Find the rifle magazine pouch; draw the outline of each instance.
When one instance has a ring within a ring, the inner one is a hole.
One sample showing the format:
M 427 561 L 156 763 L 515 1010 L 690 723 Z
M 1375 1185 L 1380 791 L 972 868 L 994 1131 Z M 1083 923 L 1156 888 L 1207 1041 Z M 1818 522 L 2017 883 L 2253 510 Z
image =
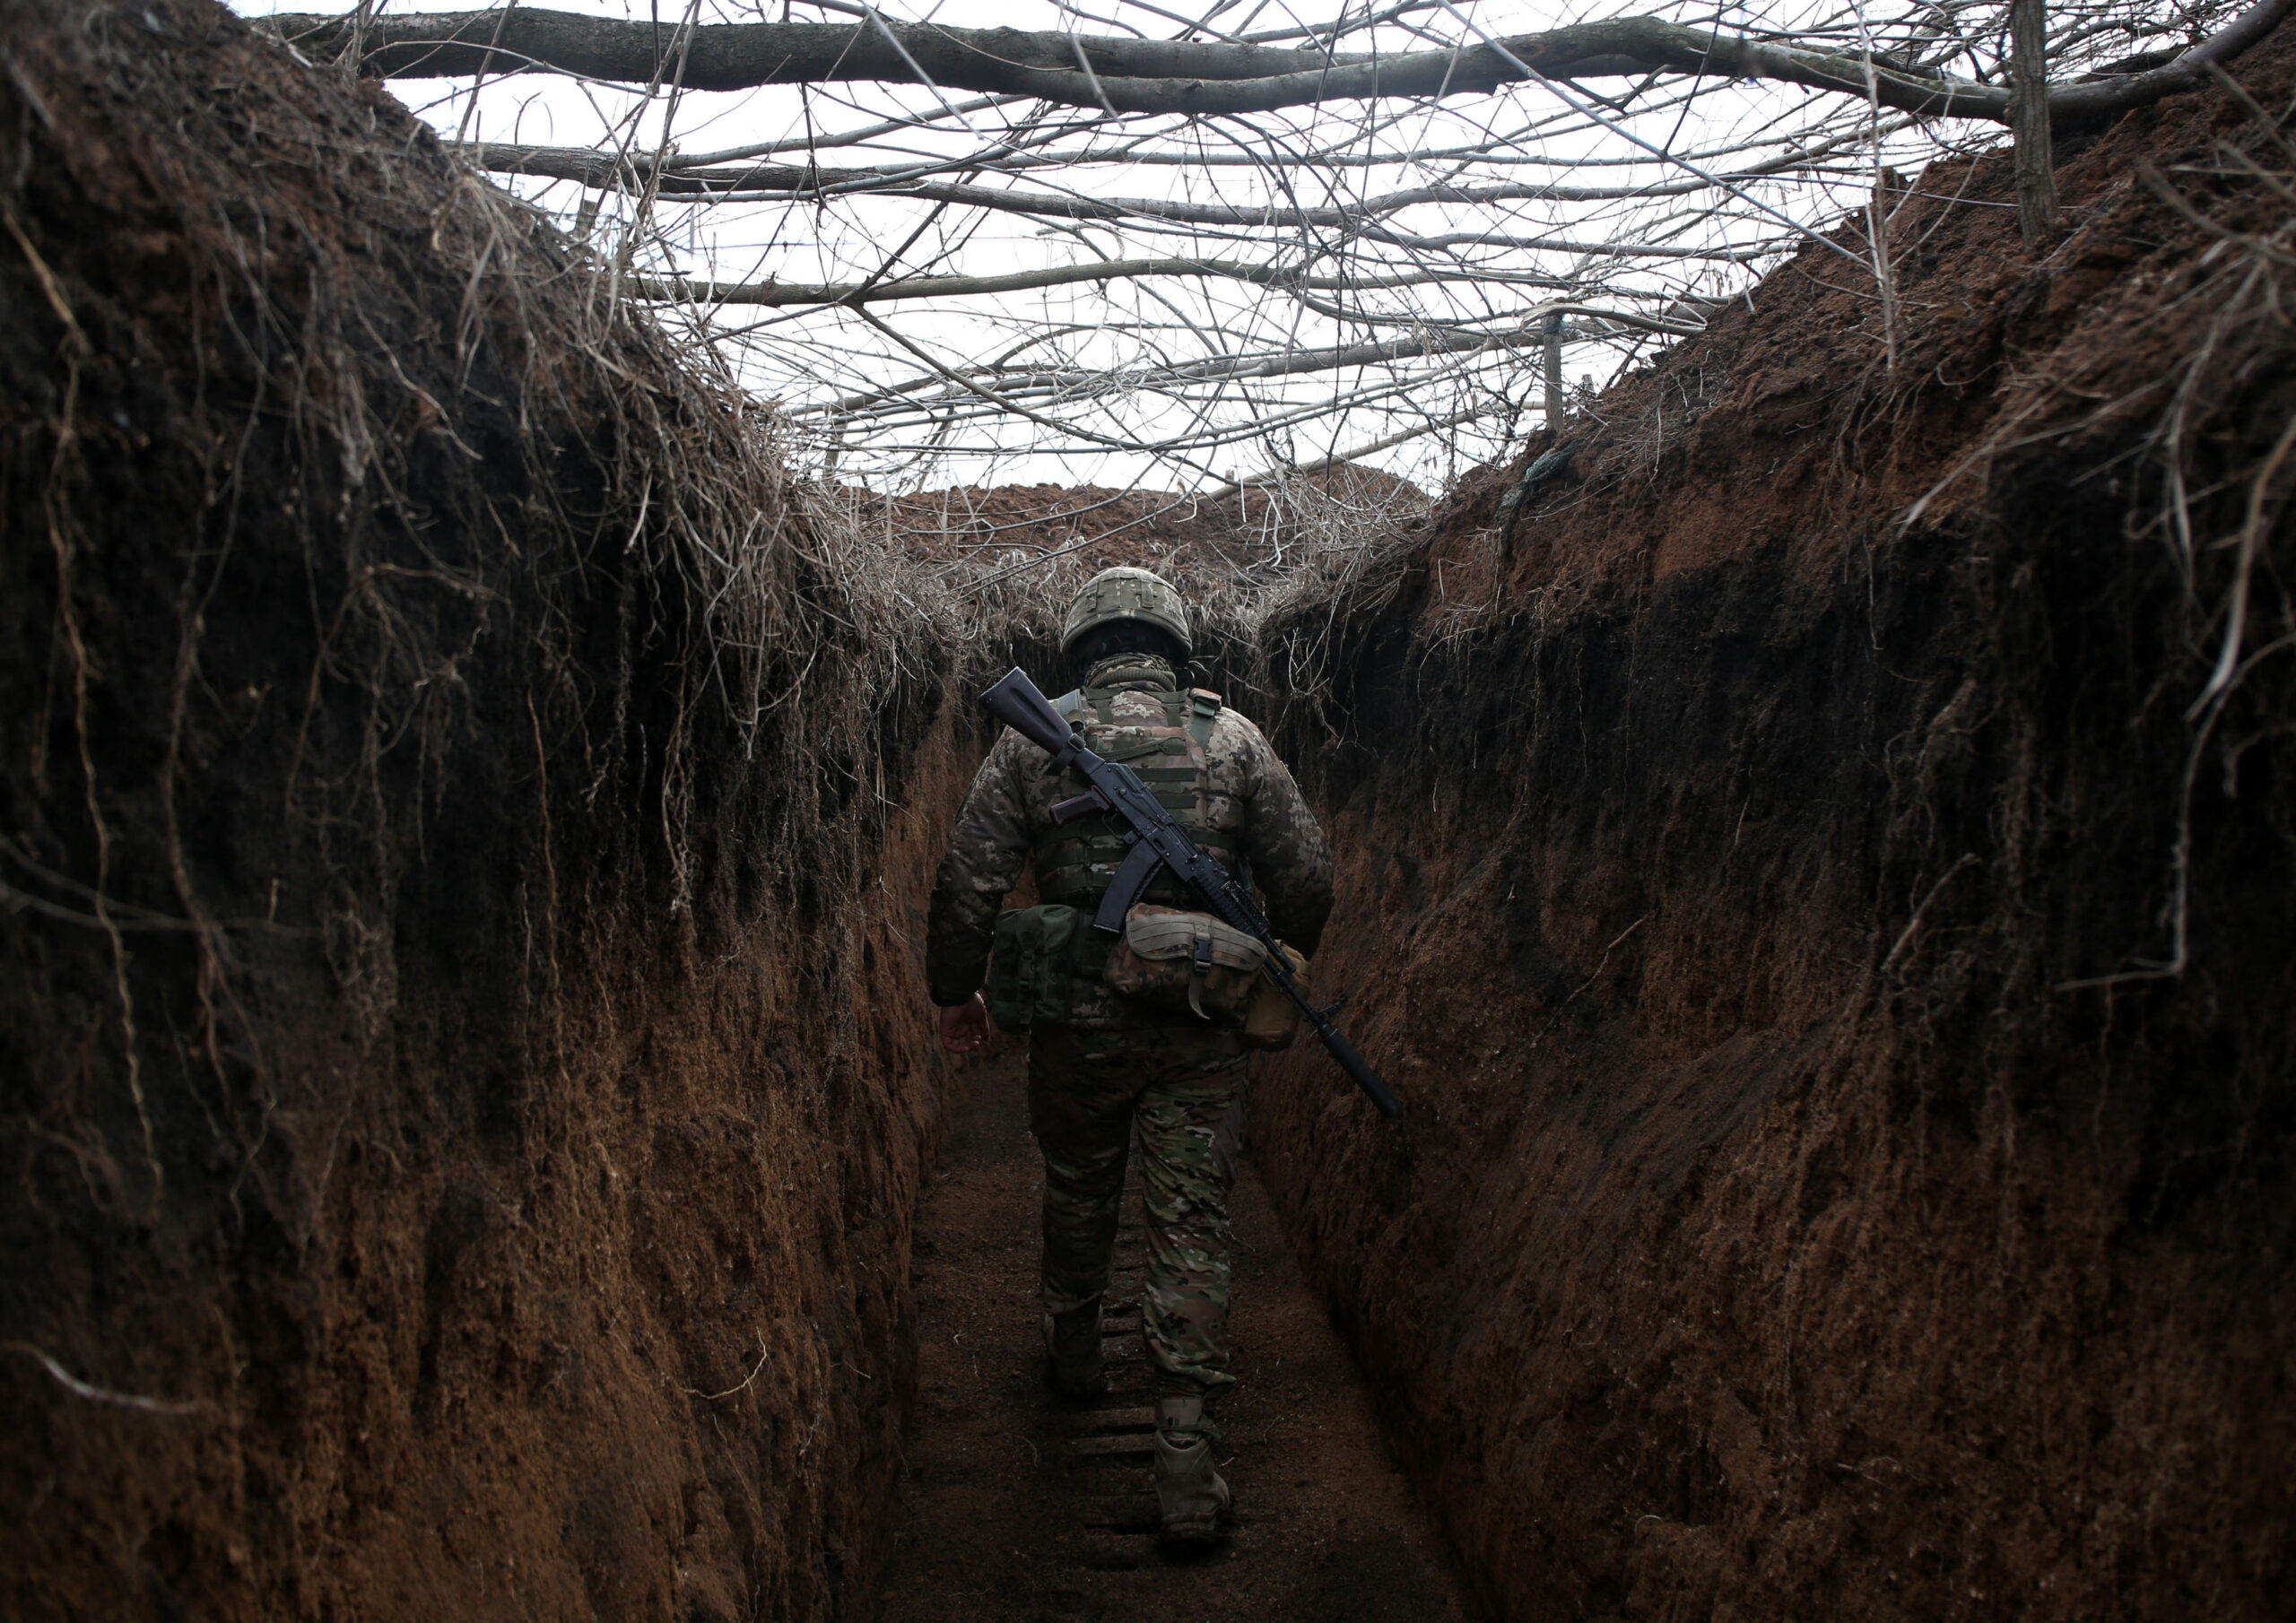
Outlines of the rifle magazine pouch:
M 1264 973 L 1256 982 L 1246 1012 L 1242 1040 L 1248 1049 L 1281 1050 L 1291 1047 L 1303 1021 L 1300 1008 L 1283 992 L 1272 976 Z M 1309 990 L 1307 958 L 1288 944 L 1281 947 L 1291 966 L 1293 978 L 1304 996 Z
M 1062 1027 L 1071 1022 L 1079 948 L 1090 926 L 1086 916 L 1073 907 L 1053 904 L 999 914 L 995 929 L 987 991 L 989 1012 L 997 1028 L 1008 1032 L 1028 1031 L 1039 1027 Z
M 1259 940 L 1209 915 L 1145 904 L 1134 907 L 1126 915 L 1121 940 L 1109 956 L 1103 976 L 1111 989 L 1139 1004 L 1234 1023 L 1259 978 L 1267 953 Z

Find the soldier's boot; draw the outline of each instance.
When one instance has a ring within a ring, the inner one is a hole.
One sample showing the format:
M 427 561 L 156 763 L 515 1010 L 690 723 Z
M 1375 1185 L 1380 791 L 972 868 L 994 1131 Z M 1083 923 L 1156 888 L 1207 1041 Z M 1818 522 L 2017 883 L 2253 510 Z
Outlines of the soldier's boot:
M 1046 1313 L 1042 1321 L 1049 1384 L 1060 1395 L 1079 1401 L 1102 1396 L 1107 1386 L 1103 1360 L 1100 1300 L 1060 1314 Z
M 1208 1544 L 1221 1538 L 1221 1523 L 1231 1508 L 1231 1490 L 1213 1467 L 1212 1429 L 1204 1417 L 1201 1397 L 1166 1397 L 1158 1399 L 1154 1460 L 1154 1479 L 1160 1506 L 1161 1540 L 1168 1544 L 1185 1546 Z

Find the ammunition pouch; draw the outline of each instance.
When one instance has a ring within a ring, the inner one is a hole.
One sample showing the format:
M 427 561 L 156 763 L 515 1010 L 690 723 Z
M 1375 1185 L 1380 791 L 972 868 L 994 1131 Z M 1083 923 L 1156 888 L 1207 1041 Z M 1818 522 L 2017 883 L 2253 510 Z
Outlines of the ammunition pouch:
M 1257 981 L 1246 1011 L 1242 1041 L 1247 1048 L 1281 1051 L 1292 1046 L 1302 1023 L 1302 1011 L 1269 975 L 1262 974 Z M 1308 959 L 1294 948 L 1279 943 L 1292 968 L 1292 976 L 1303 995 L 1309 991 Z
M 1249 998 L 1267 956 L 1261 941 L 1207 914 L 1141 904 L 1126 914 L 1121 939 L 1108 957 L 1102 976 L 1112 989 L 1136 1003 L 1232 1023 Z
M 1051 904 L 1001 913 L 996 924 L 987 989 L 989 1014 L 998 1028 L 1010 1032 L 1069 1026 L 1074 1020 L 1076 977 L 1094 973 L 1106 951 L 1105 938 L 1095 939 L 1089 913 L 1065 905 Z

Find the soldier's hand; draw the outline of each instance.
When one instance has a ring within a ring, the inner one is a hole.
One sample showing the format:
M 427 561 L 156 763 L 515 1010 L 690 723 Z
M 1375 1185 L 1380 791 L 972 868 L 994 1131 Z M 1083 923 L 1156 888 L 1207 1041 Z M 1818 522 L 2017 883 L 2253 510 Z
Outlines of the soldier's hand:
M 961 1055 L 976 1053 L 987 1046 L 991 1034 L 985 1005 L 979 994 L 976 994 L 964 1003 L 938 1009 L 941 1044 L 950 1054 Z

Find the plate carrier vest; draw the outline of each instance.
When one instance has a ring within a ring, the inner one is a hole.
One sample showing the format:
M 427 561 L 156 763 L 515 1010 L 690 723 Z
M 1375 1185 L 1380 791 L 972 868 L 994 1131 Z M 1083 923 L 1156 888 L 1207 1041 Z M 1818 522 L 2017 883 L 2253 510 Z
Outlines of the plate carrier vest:
M 1205 822 L 1210 795 L 1209 747 L 1221 696 L 1206 690 L 1162 690 L 1129 687 L 1074 690 L 1054 701 L 1057 708 L 1084 733 L 1088 746 L 1106 759 L 1128 765 L 1201 848 L 1239 872 L 1234 838 Z M 1037 838 L 1033 855 L 1039 898 L 1091 912 L 1096 908 L 1132 845 L 1128 825 L 1112 812 L 1047 829 Z M 1116 722 L 1112 703 L 1119 690 L 1161 700 L 1167 718 L 1161 726 Z M 1194 909 L 1204 904 L 1185 883 L 1165 870 L 1151 881 L 1141 901 Z

